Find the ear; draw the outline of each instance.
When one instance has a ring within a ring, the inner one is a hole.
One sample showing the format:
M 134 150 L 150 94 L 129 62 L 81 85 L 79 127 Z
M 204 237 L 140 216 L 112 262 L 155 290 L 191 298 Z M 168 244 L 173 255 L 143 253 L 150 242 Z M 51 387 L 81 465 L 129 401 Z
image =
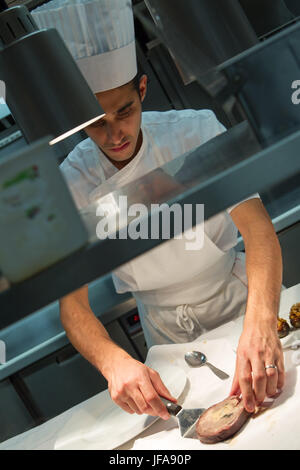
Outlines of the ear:
M 140 79 L 139 85 L 139 89 L 140 93 L 141 102 L 143 102 L 145 98 L 147 90 L 147 79 L 148 81 L 147 75 L 144 74 Z

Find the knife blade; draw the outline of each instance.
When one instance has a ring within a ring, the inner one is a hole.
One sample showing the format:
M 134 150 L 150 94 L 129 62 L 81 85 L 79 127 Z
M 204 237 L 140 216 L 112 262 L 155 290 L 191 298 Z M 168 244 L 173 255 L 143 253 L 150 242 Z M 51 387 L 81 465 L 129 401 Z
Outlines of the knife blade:
M 181 436 L 185 438 L 190 437 L 194 434 L 196 424 L 199 418 L 205 410 L 204 408 L 190 409 L 184 409 L 179 405 L 171 402 L 161 397 L 160 398 L 165 405 L 169 414 L 174 416 L 177 418 L 181 435 Z

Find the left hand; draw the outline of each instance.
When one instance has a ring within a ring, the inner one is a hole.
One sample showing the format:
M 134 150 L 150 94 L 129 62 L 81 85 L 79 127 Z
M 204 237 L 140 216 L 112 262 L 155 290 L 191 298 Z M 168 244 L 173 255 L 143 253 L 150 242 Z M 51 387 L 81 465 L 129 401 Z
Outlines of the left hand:
M 277 333 L 277 329 L 273 321 L 273 327 L 269 323 L 259 322 L 252 324 L 244 324 L 244 329 L 239 341 L 237 352 L 236 367 L 230 395 L 238 395 L 242 394 L 243 403 L 247 411 L 252 412 L 255 410 L 255 405 L 261 404 L 264 400 L 266 396 L 271 397 L 275 395 L 277 390 L 283 389 L 284 381 L 284 363 L 282 347 Z M 271 368 L 265 369 L 266 365 L 274 364 L 277 368 Z

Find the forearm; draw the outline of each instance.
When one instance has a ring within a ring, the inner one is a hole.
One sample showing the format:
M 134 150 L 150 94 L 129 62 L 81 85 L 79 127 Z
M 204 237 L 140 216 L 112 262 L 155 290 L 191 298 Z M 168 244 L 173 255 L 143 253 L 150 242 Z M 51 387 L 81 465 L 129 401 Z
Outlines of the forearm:
M 126 352 L 112 341 L 104 327 L 94 314 L 88 305 L 86 305 L 73 295 L 70 295 L 60 300 L 60 307 L 61 321 L 68 337 L 70 341 L 77 350 L 107 378 L 109 368 L 114 358 L 127 357 L 131 357 Z
M 238 345 L 236 359 L 236 367 L 231 394 L 242 394 L 244 405 L 248 412 L 252 412 L 256 403 L 262 403 L 266 395 L 271 397 L 275 395 L 277 389 L 282 389 L 284 382 L 284 364 L 282 347 L 277 332 L 277 320 L 282 282 L 282 258 L 280 245 L 271 220 L 261 201 L 257 198 L 243 203 L 232 211 L 232 217 L 244 240 L 246 255 L 246 268 L 248 280 L 248 296 L 243 330 Z M 272 366 L 266 369 L 266 365 Z
M 246 313 L 246 322 L 265 322 L 276 327 L 276 322 L 279 306 L 281 286 L 282 286 L 282 258 L 280 245 L 273 227 L 269 226 L 263 230 L 257 231 L 253 230 L 253 237 L 250 233 L 245 241 L 246 261 L 246 266 L 248 281 L 248 295 Z
M 139 361 L 133 358 L 125 351 L 113 342 L 105 328 L 92 312 L 88 299 L 88 288 L 85 286 L 60 300 L 61 321 L 71 342 L 80 353 L 103 374 L 108 383 L 108 390 L 113 401 L 125 411 L 129 413 L 146 413 L 153 416 L 158 416 L 167 420 L 170 416 L 160 398 L 162 396 L 171 401 L 177 402 L 165 386 L 157 372 Z

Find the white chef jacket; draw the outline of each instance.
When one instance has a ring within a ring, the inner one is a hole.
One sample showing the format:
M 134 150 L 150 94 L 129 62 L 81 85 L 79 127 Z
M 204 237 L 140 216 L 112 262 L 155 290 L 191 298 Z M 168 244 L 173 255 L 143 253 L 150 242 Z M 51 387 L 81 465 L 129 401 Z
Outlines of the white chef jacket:
M 82 208 L 93 202 L 93 195 L 100 194 L 107 183 L 114 188 L 122 186 L 185 153 L 193 150 L 217 135 L 225 131 L 225 127 L 218 121 L 214 113 L 210 110 L 186 110 L 177 111 L 173 110 L 164 112 L 142 112 L 142 127 L 143 140 L 140 150 L 133 160 L 120 170 L 115 167 L 92 140 L 88 138 L 79 143 L 60 166 L 78 208 Z M 236 245 L 238 231 L 229 214 L 239 203 L 230 207 L 226 210 L 205 221 L 204 228 L 206 234 L 221 250 L 226 251 Z M 134 290 L 133 286 L 125 282 L 114 275 L 113 278 L 117 292 L 121 293 Z M 259 196 L 257 193 L 240 202 Z M 245 277 L 245 271 L 240 277 Z

